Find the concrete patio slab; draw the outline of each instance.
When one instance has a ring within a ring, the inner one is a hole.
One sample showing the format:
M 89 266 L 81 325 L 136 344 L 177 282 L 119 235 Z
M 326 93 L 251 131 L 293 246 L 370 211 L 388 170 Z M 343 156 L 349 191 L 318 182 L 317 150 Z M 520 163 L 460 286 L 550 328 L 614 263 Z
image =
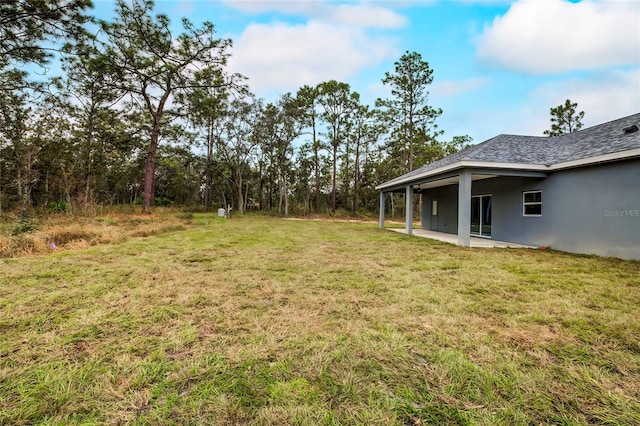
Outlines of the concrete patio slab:
M 528 248 L 532 249 L 538 247 L 518 244 L 509 242 L 499 241 L 488 238 L 472 237 L 470 239 L 470 247 L 491 248 Z M 419 237 L 433 239 L 451 244 L 458 245 L 457 235 L 414 228 L 412 235 Z M 391 231 L 406 234 L 406 228 L 385 228 Z

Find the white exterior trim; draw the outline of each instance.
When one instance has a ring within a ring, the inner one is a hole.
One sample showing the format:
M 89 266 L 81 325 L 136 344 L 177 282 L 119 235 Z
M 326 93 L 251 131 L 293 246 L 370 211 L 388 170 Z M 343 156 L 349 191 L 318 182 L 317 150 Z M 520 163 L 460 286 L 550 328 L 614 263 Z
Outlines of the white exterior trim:
M 542 191 L 543 190 L 539 189 L 537 190 L 533 190 L 523 191 L 522 194 L 522 216 L 525 217 L 541 217 L 542 215 Z M 540 197 L 541 201 L 537 202 L 525 202 L 525 195 L 528 194 L 533 193 L 537 193 L 539 192 L 540 193 Z M 541 213 L 539 214 L 526 214 L 525 210 L 527 205 L 540 205 L 540 209 Z
M 554 171 L 571 168 L 601 163 L 640 157 L 640 148 L 635 148 L 637 149 L 628 150 L 599 156 L 559 163 L 552 165 L 548 170 Z

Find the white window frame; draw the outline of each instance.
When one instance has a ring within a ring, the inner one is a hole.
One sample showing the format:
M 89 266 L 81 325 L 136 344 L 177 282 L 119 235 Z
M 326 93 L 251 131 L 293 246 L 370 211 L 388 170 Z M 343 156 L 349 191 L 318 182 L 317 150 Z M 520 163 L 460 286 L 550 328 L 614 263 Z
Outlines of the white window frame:
M 523 217 L 541 217 L 542 215 L 542 190 L 533 190 L 529 191 L 523 191 L 522 196 L 522 211 Z M 526 194 L 530 194 L 532 193 L 540 193 L 540 201 L 530 202 L 526 202 L 525 200 Z M 533 205 L 539 205 L 540 207 L 540 214 L 527 214 L 526 211 L 526 206 L 531 206 Z

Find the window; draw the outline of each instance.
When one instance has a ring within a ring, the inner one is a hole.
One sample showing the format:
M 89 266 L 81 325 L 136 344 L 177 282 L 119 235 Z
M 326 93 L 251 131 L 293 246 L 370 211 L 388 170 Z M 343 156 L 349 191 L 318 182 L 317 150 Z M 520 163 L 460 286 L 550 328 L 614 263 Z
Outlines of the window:
M 542 216 L 542 191 L 537 191 L 531 191 L 523 192 L 523 216 Z
M 492 195 L 471 196 L 470 231 L 471 235 L 487 237 L 491 237 L 491 227 L 492 199 Z
M 438 214 L 438 201 L 436 200 L 432 200 L 432 214 L 433 216 L 437 216 Z

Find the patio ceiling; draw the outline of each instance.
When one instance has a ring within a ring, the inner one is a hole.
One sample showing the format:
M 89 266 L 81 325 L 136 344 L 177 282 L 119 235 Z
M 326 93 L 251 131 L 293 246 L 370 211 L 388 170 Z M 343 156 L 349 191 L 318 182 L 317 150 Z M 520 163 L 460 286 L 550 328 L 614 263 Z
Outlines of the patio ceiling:
M 417 179 L 397 184 L 395 186 L 383 189 L 377 188 L 384 192 L 399 192 L 404 193 L 407 186 L 412 186 L 417 193 L 422 190 L 456 184 L 459 184 L 459 175 L 462 170 L 457 170 L 450 172 Z M 505 176 L 513 176 L 535 178 L 544 178 L 548 176 L 548 173 L 533 170 L 506 170 L 491 168 L 484 169 L 480 168 L 470 168 L 471 176 L 471 180 L 475 181 Z
M 422 183 L 414 187 L 414 189 L 427 189 L 455 184 L 458 184 L 459 180 L 459 176 L 456 175 L 451 177 L 439 179 Z M 486 179 L 497 177 L 499 175 L 491 174 L 472 174 L 472 181 L 476 181 Z

